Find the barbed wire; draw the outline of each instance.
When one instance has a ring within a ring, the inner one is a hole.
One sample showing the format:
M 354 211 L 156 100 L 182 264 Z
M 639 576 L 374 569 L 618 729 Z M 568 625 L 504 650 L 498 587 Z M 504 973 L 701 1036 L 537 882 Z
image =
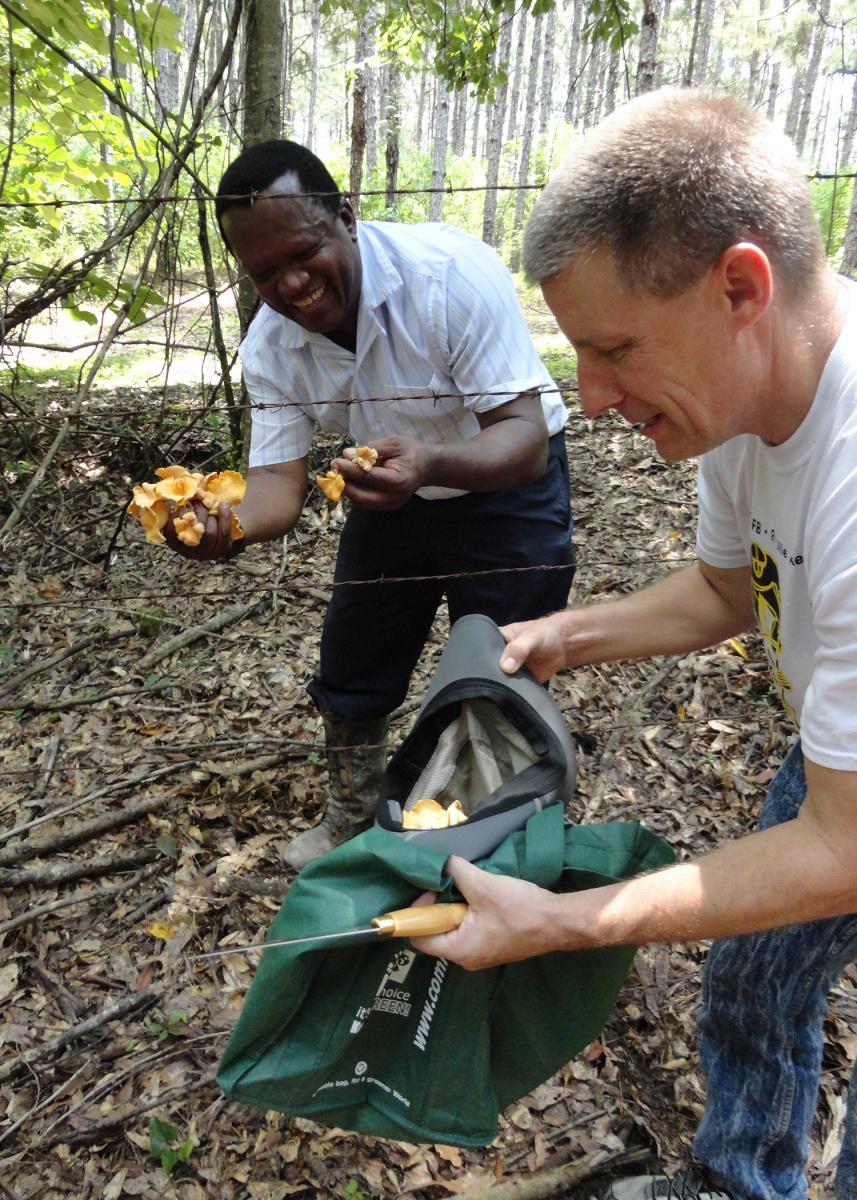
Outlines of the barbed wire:
M 506 566 L 467 571 L 407 576 L 382 576 L 361 580 L 333 580 L 317 577 L 296 581 L 301 587 L 338 588 L 407 584 L 422 582 L 443 582 L 452 580 L 478 578 L 503 574 L 568 571 L 570 564 L 532 564 L 524 566 Z M 113 611 L 119 605 L 131 600 L 155 601 L 186 600 L 248 599 L 257 595 L 261 598 L 272 591 L 270 586 L 261 586 L 238 589 L 234 587 L 220 591 L 208 589 L 186 593 L 166 592 L 136 592 L 105 596 L 102 603 Z M 0 615 L 7 609 L 68 608 L 88 607 L 95 611 L 105 611 L 90 591 L 81 599 L 45 598 L 38 600 L 15 600 L 4 597 L 0 602 Z M 653 555 L 636 558 L 605 559 L 577 561 L 575 565 L 578 572 L 601 566 L 633 566 L 696 561 L 696 555 L 677 555 L 669 558 Z M 216 565 L 219 560 L 210 560 Z
M 378 188 L 355 190 L 341 189 L 322 191 L 299 191 L 274 192 L 267 190 L 224 194 L 219 196 L 177 195 L 173 194 L 157 196 L 137 195 L 107 198 L 55 198 L 44 200 L 0 201 L 0 209 L 62 208 L 88 206 L 107 206 L 187 204 L 197 204 L 200 198 L 207 204 L 248 201 L 252 204 L 258 199 L 302 198 L 323 200 L 333 198 L 349 200 L 376 197 L 426 195 L 451 195 L 484 192 L 541 191 L 547 186 L 547 181 L 532 183 L 511 183 L 456 185 L 452 183 L 406 188 Z M 806 173 L 807 180 L 833 180 L 857 178 L 857 171 L 841 171 L 827 172 L 815 171 Z

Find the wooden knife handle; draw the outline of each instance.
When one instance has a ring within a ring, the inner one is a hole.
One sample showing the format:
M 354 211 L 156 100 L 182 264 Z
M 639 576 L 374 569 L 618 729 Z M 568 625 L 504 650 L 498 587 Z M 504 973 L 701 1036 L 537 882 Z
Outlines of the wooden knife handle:
M 372 919 L 372 924 L 377 927 L 382 934 L 393 937 L 419 937 L 448 932 L 458 927 L 463 920 L 468 910 L 467 903 L 433 903 L 394 911 Z

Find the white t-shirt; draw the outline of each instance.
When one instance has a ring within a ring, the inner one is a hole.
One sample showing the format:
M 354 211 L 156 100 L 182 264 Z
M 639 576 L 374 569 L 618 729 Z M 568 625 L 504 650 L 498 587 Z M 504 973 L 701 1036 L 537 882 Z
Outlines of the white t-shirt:
M 245 383 L 253 404 L 275 407 L 253 409 L 250 467 L 304 458 L 316 425 L 364 444 L 392 434 L 414 437 L 429 444 L 470 439 L 480 431 L 475 413 L 487 412 L 526 391 L 540 389 L 549 435 L 564 429 L 568 410 L 534 348 L 517 300 L 511 276 L 494 250 L 464 232 L 441 224 L 405 225 L 380 222 L 358 223 L 362 278 L 355 354 L 322 335 L 308 332 L 263 304 L 240 347 Z M 417 493 L 427 499 L 461 495 L 457 489 L 429 487 Z
M 857 771 L 857 283 L 842 279 L 850 301 L 845 325 L 822 374 L 812 407 L 795 433 L 784 443 L 771 447 L 754 435 L 739 436 L 701 457 L 699 467 L 700 519 L 696 547 L 701 558 L 716 567 L 731 568 L 751 564 L 755 605 L 759 627 L 785 708 L 799 725 L 804 751 L 812 761 L 834 769 Z

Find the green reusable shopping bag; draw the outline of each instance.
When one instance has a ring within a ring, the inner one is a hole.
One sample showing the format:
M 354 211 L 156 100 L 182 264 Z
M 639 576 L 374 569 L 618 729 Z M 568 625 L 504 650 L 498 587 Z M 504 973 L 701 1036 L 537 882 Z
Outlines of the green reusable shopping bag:
M 403 1140 L 473 1146 L 487 1144 L 496 1136 L 499 1111 L 547 1079 L 597 1036 L 608 1016 L 632 961 L 633 946 L 551 954 L 473 973 L 442 960 L 417 953 L 402 939 L 331 948 L 277 947 L 265 951 L 218 1071 L 218 1083 L 234 1099 L 345 1129 Z M 293 884 L 270 929 L 269 940 L 332 932 L 366 925 L 378 914 L 409 906 L 426 888 L 441 892 L 440 900 L 455 898 L 442 869 L 448 853 L 375 827 L 310 864 Z M 495 873 L 526 879 L 557 891 L 571 892 L 607 884 L 666 864 L 674 858 L 667 844 L 634 822 L 564 827 L 562 805 L 554 804 L 537 813 L 478 865 Z

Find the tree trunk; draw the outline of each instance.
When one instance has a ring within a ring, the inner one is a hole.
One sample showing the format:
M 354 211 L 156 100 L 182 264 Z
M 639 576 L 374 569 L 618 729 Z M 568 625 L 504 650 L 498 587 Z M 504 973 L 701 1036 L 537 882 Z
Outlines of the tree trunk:
M 283 57 L 282 53 L 283 19 L 280 0 L 249 0 L 243 15 L 244 46 L 243 73 L 243 91 L 244 99 L 242 141 L 244 149 L 282 134 L 282 113 Z M 242 336 L 248 326 L 257 305 L 258 297 L 251 281 L 242 273 L 239 285 L 239 318 Z M 243 407 L 243 442 L 245 463 L 249 446 L 250 426 L 250 408 Z
M 283 62 L 283 93 L 282 104 L 283 118 L 282 123 L 284 136 L 292 136 L 296 123 L 293 102 L 292 89 L 294 33 L 294 11 L 293 0 L 285 0 L 284 17 Z
M 472 142 L 471 153 L 473 157 L 479 157 L 479 147 L 480 119 L 482 107 L 479 97 L 474 95 L 473 100 L 474 110 L 472 128 Z
M 767 119 L 773 123 L 775 119 L 777 101 L 779 92 L 780 69 L 780 62 L 775 62 L 772 67 L 770 81 L 768 87 L 768 92 L 766 112 Z
M 852 196 L 848 222 L 844 242 L 842 259 L 840 269 L 842 274 L 857 278 L 857 181 L 852 181 Z
M 466 84 L 456 88 L 454 95 L 454 105 L 452 123 L 452 133 L 451 142 L 453 155 L 460 158 L 465 152 L 467 103 L 467 97 Z
M 396 211 L 400 146 L 400 70 L 397 60 L 391 60 L 388 66 L 385 121 L 386 125 L 385 142 L 385 166 L 386 170 L 385 193 L 385 204 L 388 216 L 394 219 Z
M 538 131 L 540 136 L 546 132 L 551 112 L 552 92 L 554 73 L 554 57 L 556 34 L 556 8 L 552 7 L 547 14 L 544 41 L 541 95 L 539 114 Z
M 310 85 L 307 114 L 306 139 L 306 144 L 311 150 L 315 144 L 315 128 L 319 70 L 319 52 L 321 17 L 321 7 L 320 0 L 313 0 L 311 15 L 311 58 Z
M 352 89 L 352 114 L 349 187 L 354 214 L 359 215 L 360 203 L 360 193 L 362 188 L 364 159 L 367 136 L 366 92 L 367 88 L 367 69 L 365 63 L 369 50 L 371 36 L 364 24 L 358 31 L 355 46 L 356 65 Z
M 857 133 L 857 74 L 855 72 L 852 89 L 851 108 L 845 123 L 837 160 L 837 170 L 846 168 L 852 163 L 855 137 Z
M 496 87 L 494 100 L 490 112 L 487 152 L 486 190 L 483 214 L 483 227 L 482 238 L 489 245 L 494 246 L 497 239 L 496 217 L 497 207 L 497 189 L 503 144 L 503 132 L 505 124 L 505 111 L 508 82 Z M 501 24 L 496 57 L 497 63 L 508 63 L 511 46 L 512 22 L 511 16 Z
M 521 84 L 524 68 L 527 33 L 527 10 L 522 7 L 518 17 L 517 38 L 514 65 L 511 81 L 511 89 L 509 101 L 509 117 L 506 137 L 508 141 L 512 141 L 516 137 L 518 112 L 520 100 Z
M 425 115 L 426 94 L 427 86 L 427 74 L 425 70 L 420 73 L 420 85 L 417 112 L 415 135 L 415 145 L 418 152 L 422 149 L 423 129 Z
M 795 135 L 795 141 L 799 154 L 803 155 L 806 141 L 813 98 L 826 39 L 827 29 L 826 24 L 830 6 L 830 0 L 815 0 L 814 7 L 818 18 L 813 26 L 810 56 L 803 82 L 803 94 L 800 101 L 799 115 Z
M 603 103 L 600 115 L 602 119 L 615 110 L 620 66 L 620 51 L 614 49 L 609 52 L 607 75 Z
M 764 40 L 762 30 L 767 8 L 767 0 L 758 0 L 758 14 L 756 24 L 756 42 L 749 61 L 749 75 L 746 95 L 748 103 L 752 106 L 757 105 L 761 99 L 764 82 L 764 77 L 762 61 L 762 47 Z
M 378 118 L 376 73 L 370 61 L 365 64 L 366 89 L 365 94 L 366 129 L 366 168 L 367 178 L 371 178 L 376 171 L 378 155 L 377 146 L 377 124 Z M 371 59 L 375 52 L 376 42 L 377 14 L 375 4 L 371 3 L 364 18 L 367 32 L 366 43 L 366 58 Z
M 431 189 L 442 189 L 445 181 L 449 118 L 449 93 L 444 83 L 439 78 L 437 84 L 438 89 L 435 113 L 435 121 L 431 183 Z M 429 221 L 441 221 L 444 195 L 442 190 L 431 190 L 429 201 Z
M 574 124 L 578 113 L 578 93 L 581 71 L 580 67 L 581 49 L 581 29 L 584 0 L 574 0 L 568 59 L 569 75 L 564 111 L 564 118 L 567 123 Z
M 638 95 L 653 89 L 655 85 L 659 28 L 659 0 L 645 0 L 641 22 L 635 91 Z
M 601 79 L 602 59 L 605 44 L 600 39 L 590 44 L 590 56 L 587 71 L 587 78 L 586 93 L 582 117 L 582 121 L 584 129 L 592 127 L 597 124 L 600 107 L 600 94 L 599 90 Z
M 157 74 L 154 84 L 157 107 L 157 124 L 166 125 L 170 114 L 175 114 L 178 107 L 179 95 L 180 53 L 168 50 L 160 46 L 156 46 L 154 55 Z M 175 15 L 182 16 L 183 0 L 164 0 L 165 7 Z
M 693 75 L 693 82 L 700 86 L 706 83 L 709 73 L 709 64 L 712 30 L 714 15 L 714 0 L 702 0 L 697 43 L 696 62 Z
M 514 238 L 510 258 L 510 268 L 516 272 L 520 266 L 520 232 L 523 226 L 528 194 L 525 188 L 529 181 L 529 167 L 536 115 L 536 100 L 538 92 L 538 69 L 542 28 L 542 20 L 539 16 L 534 22 L 531 52 L 531 69 L 528 76 L 523 126 L 517 176 L 518 189 L 515 198 L 514 223 Z

